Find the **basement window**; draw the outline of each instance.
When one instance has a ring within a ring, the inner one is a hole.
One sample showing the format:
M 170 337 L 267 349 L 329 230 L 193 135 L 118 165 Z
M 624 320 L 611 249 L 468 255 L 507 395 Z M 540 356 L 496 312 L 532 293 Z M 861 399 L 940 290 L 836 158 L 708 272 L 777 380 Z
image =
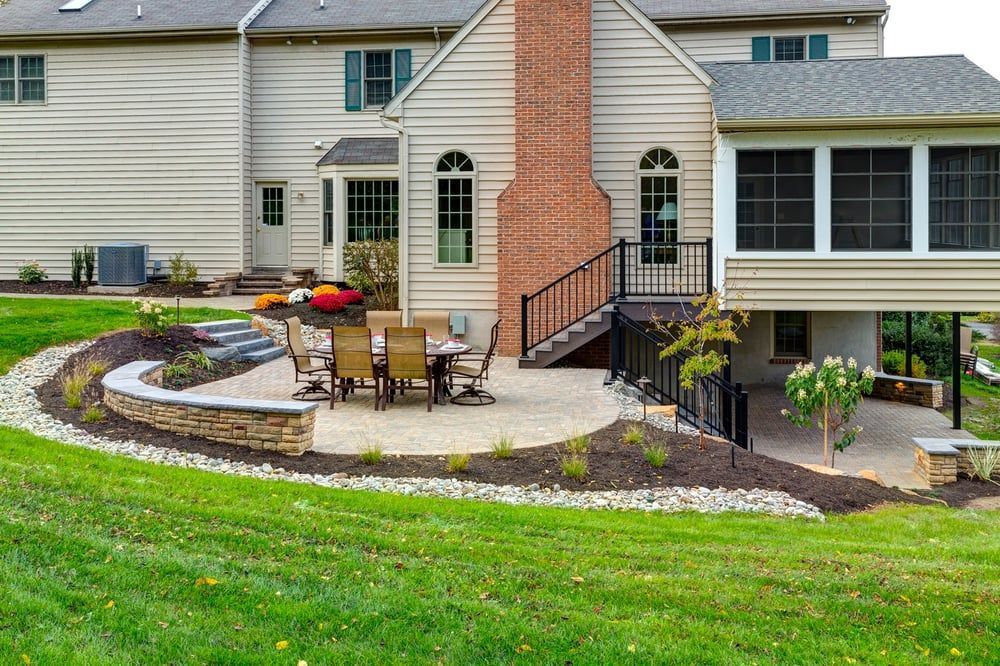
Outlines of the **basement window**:
M 794 359 L 799 360 L 809 358 L 809 315 L 805 312 L 774 312 L 773 347 L 773 357 L 777 359 Z

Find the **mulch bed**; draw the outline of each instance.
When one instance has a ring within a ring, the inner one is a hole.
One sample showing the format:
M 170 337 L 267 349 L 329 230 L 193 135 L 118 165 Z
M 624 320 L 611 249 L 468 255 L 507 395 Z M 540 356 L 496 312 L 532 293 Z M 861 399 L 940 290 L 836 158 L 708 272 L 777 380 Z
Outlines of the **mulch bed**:
M 937 486 L 930 490 L 921 492 L 924 496 L 941 500 L 952 506 L 964 506 L 975 500 L 980 500 L 984 498 L 996 498 L 998 508 L 1000 508 L 1000 486 L 977 479 L 961 477 L 957 482 L 941 486 Z
M 247 313 L 274 320 L 281 321 L 298 316 L 303 323 L 322 329 L 329 329 L 335 326 L 366 326 L 366 309 L 364 305 L 349 305 L 342 312 L 329 314 L 320 311 L 306 304 L 299 304 L 286 307 L 263 310 L 246 310 Z
M 161 338 L 146 338 L 136 329 L 99 336 L 91 347 L 70 357 L 63 368 L 70 369 L 81 363 L 98 360 L 106 364 L 109 369 L 115 369 L 133 361 L 143 360 L 172 362 L 183 352 L 197 352 L 206 348 L 219 346 L 215 342 L 198 340 L 193 337 L 194 329 L 187 326 L 174 326 L 169 328 L 165 336 Z M 215 362 L 210 370 L 191 366 L 190 375 L 164 380 L 164 388 L 178 390 L 242 374 L 256 366 L 253 362 Z M 100 434 L 103 424 L 95 424 L 95 429 L 90 429 L 91 424 L 81 424 L 82 410 L 72 410 L 65 407 L 60 373 L 36 389 L 39 399 L 47 411 L 61 420 L 87 426 L 88 431 Z M 103 401 L 103 390 L 100 377 L 94 377 L 85 388 L 83 403 L 84 407 Z M 107 411 L 108 419 L 121 418 Z
M 74 295 L 91 296 L 97 298 L 108 296 L 104 294 L 92 294 L 87 292 L 87 287 L 74 287 L 71 281 L 48 280 L 35 284 L 25 284 L 17 280 L 0 280 L 0 293 L 32 294 L 47 295 Z M 184 298 L 205 298 L 204 291 L 206 287 L 203 283 L 189 286 L 173 285 L 163 282 L 157 282 L 144 287 L 135 297 L 171 297 L 180 296 Z

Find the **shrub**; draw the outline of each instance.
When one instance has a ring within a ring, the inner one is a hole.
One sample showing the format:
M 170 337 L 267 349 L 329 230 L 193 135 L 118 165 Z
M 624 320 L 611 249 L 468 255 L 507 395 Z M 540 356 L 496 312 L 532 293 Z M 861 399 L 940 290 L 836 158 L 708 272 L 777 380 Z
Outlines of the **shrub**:
M 254 304 L 254 309 L 261 310 L 275 309 L 289 305 L 289 301 L 284 295 L 270 293 L 258 296 Z
M 365 297 L 362 293 L 352 289 L 347 290 L 340 291 L 339 297 L 343 299 L 346 305 L 359 304 L 365 300 Z
M 380 444 L 373 442 L 369 442 L 360 449 L 359 453 L 359 457 L 362 463 L 366 465 L 377 465 L 382 461 L 383 455 L 383 450 Z
M 73 249 L 71 253 L 71 282 L 75 288 L 80 288 L 83 280 L 84 262 L 83 255 L 81 251 L 77 249 Z
M 513 455 L 514 447 L 514 437 L 501 432 L 490 444 L 492 456 L 496 459 L 508 459 Z
M 205 330 L 201 329 L 196 329 L 192 334 L 192 338 L 198 341 L 207 342 L 212 341 L 212 334 Z
M 580 481 L 587 476 L 589 468 L 586 459 L 579 455 L 564 456 L 560 461 L 562 474 L 569 478 Z
M 314 297 L 310 303 L 310 306 L 322 312 L 330 314 L 339 312 L 344 310 L 346 306 L 341 294 L 329 294 Z
M 977 314 L 977 321 L 981 323 L 991 324 L 999 320 L 1000 316 L 998 313 L 988 312 L 981 312 Z
M 163 378 L 167 380 L 187 379 L 191 377 L 193 373 L 190 367 L 182 363 L 172 363 L 164 366 L 163 369 Z
M 94 273 L 96 260 L 95 249 L 88 245 L 84 245 L 82 252 L 85 278 L 88 285 L 93 284 L 94 282 Z
M 41 266 L 39 262 L 35 261 L 23 263 L 18 270 L 18 278 L 24 284 L 37 284 L 48 278 L 47 272 Z
M 591 441 L 589 435 L 580 433 L 575 433 L 568 437 L 565 443 L 565 446 L 568 452 L 575 455 L 578 454 L 583 454 L 587 452 Z
M 893 375 L 902 376 L 905 371 L 905 351 L 901 350 L 891 350 L 884 352 L 883 357 L 882 364 L 884 372 Z M 913 377 L 922 379 L 927 377 L 927 368 L 925 363 L 921 360 L 919 356 L 912 355 L 912 363 Z
M 189 366 L 197 367 L 207 371 L 213 370 L 215 364 L 213 360 L 200 351 L 187 351 L 177 356 L 174 363 L 180 363 Z
M 169 325 L 168 319 L 164 315 L 164 310 L 163 306 L 152 300 L 134 299 L 133 303 L 135 307 L 133 313 L 142 334 L 147 337 L 160 337 L 164 335 Z
M 662 444 L 656 443 L 643 448 L 643 453 L 646 460 L 650 465 L 652 467 L 657 469 L 661 468 L 665 465 L 667 458 L 667 452 L 665 448 Z
M 84 367 L 78 366 L 71 370 L 64 372 L 60 380 L 64 402 L 67 408 L 72 409 L 77 409 L 82 406 L 83 398 L 83 394 L 88 384 L 92 378 Z
M 191 261 L 184 259 L 184 252 L 178 252 L 168 260 L 169 266 L 168 283 L 175 285 L 188 286 L 192 285 L 196 282 L 198 275 L 198 270 L 195 264 Z
M 980 448 L 970 448 L 966 449 L 969 461 L 973 469 L 973 477 L 979 479 L 996 483 L 991 479 L 1000 466 L 1000 447 L 994 446 Z
M 98 404 L 91 404 L 85 411 L 82 416 L 83 423 L 99 423 L 105 419 L 105 414 Z
M 317 287 L 312 290 L 313 297 L 325 295 L 335 295 L 340 293 L 340 289 L 333 285 L 328 284 L 324 284 Z
M 472 457 L 467 453 L 451 453 L 447 455 L 445 469 L 449 473 L 460 473 L 466 471 Z
M 293 291 L 288 295 L 288 300 L 289 304 L 294 305 L 307 303 L 314 297 L 314 293 L 311 289 L 301 288 Z
M 97 377 L 106 374 L 110 368 L 109 362 L 100 358 L 88 358 L 84 365 L 85 371 L 92 377 Z
M 913 351 L 924 361 L 929 376 L 938 377 L 950 377 L 951 369 L 951 322 L 950 315 L 939 313 L 913 313 Z M 901 313 L 883 313 L 883 348 L 890 350 L 905 349 L 905 315 Z
M 643 427 L 637 424 L 631 424 L 622 436 L 623 443 L 627 445 L 642 445 L 645 440 L 645 431 Z
M 398 306 L 399 274 L 399 248 L 397 240 L 377 240 L 348 243 L 343 247 L 344 267 L 348 285 L 354 289 L 371 295 L 370 303 L 373 310 L 395 310 Z

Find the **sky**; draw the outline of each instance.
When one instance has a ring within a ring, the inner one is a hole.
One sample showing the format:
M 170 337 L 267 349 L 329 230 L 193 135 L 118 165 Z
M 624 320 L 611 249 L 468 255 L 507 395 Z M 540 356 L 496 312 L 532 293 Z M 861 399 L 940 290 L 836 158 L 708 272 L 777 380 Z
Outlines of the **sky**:
M 885 31 L 885 54 L 890 57 L 903 56 L 949 54 L 964 54 L 995 77 L 1000 78 L 1000 0 L 887 0 L 891 8 Z

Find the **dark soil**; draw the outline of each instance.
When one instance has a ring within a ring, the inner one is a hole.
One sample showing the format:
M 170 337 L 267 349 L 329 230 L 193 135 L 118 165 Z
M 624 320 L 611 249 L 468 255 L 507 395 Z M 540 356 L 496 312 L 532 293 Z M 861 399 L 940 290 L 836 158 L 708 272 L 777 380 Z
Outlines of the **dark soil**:
M 966 477 L 960 477 L 957 482 L 934 488 L 928 491 L 923 491 L 922 494 L 930 498 L 942 500 L 951 506 L 967 506 L 971 501 L 986 498 L 996 498 L 1000 503 L 1000 485 Z
M 303 323 L 322 329 L 329 329 L 335 326 L 366 326 L 366 309 L 364 305 L 349 305 L 342 311 L 338 313 L 328 314 L 311 307 L 307 304 L 299 304 L 286 307 L 263 310 L 246 310 L 249 314 L 261 316 L 274 320 L 281 321 L 298 316 Z
M 217 344 L 211 341 L 202 341 L 193 337 L 194 329 L 187 326 L 174 326 L 169 328 L 165 336 L 161 338 L 147 338 L 134 329 L 98 337 L 93 346 L 69 358 L 64 368 L 69 370 L 81 364 L 99 360 L 110 370 L 138 360 L 162 360 L 172 364 L 183 352 L 197 352 Z M 189 365 L 189 374 L 171 379 L 164 378 L 164 387 L 175 391 L 241 374 L 253 368 L 256 364 L 245 362 L 215 362 L 210 370 Z M 64 405 L 60 373 L 38 388 L 36 392 L 44 407 L 60 420 L 81 424 L 82 410 L 69 410 Z M 85 391 L 83 403 L 85 407 L 103 400 L 103 390 L 100 376 L 91 379 Z M 91 432 L 100 433 L 102 424 L 96 424 L 97 429 L 86 428 Z
M 40 283 L 27 285 L 17 280 L 0 280 L 0 293 L 34 294 L 49 295 L 80 295 L 98 297 L 106 296 L 106 294 L 89 294 L 86 286 L 80 287 L 74 287 L 71 281 L 46 280 Z M 143 287 L 136 297 L 169 297 L 180 296 L 184 298 L 204 298 L 205 284 L 196 284 L 188 286 L 172 285 L 165 282 L 156 282 Z

